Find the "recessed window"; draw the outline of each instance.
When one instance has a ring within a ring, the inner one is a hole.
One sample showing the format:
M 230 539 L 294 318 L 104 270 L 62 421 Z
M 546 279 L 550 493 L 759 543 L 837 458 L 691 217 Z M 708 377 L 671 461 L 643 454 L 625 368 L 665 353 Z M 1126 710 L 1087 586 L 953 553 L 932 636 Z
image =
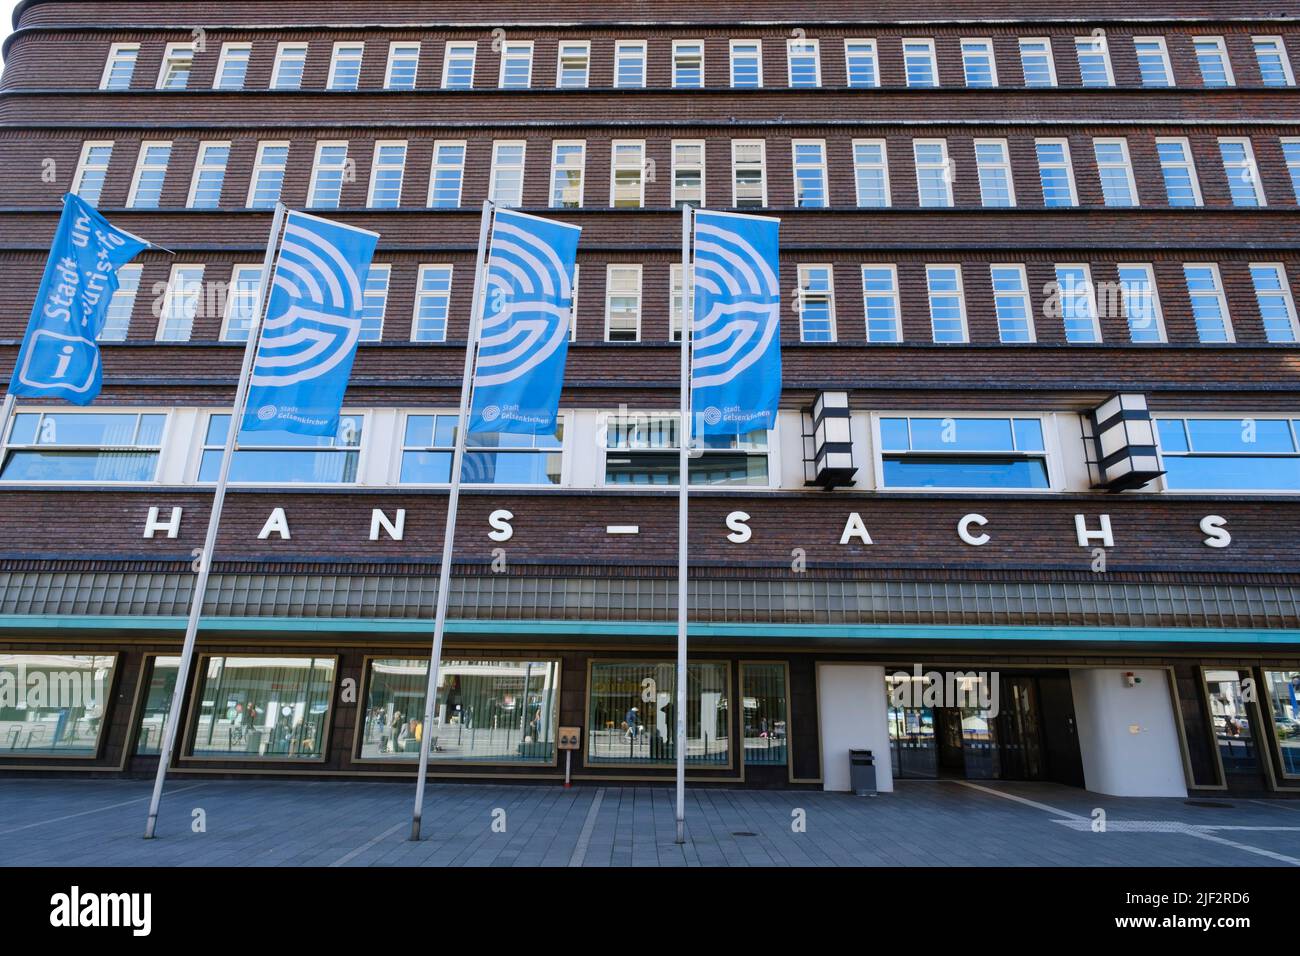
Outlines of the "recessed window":
M 765 142 L 761 140 L 732 140 L 733 193 L 733 206 L 740 208 L 766 207 L 767 197 L 765 167 Z
M 531 77 L 533 46 L 532 41 L 503 42 L 502 46 L 499 81 L 499 87 L 503 89 L 528 89 L 531 85 Z
M 552 435 L 521 435 L 481 432 L 467 433 L 465 455 L 462 465 L 462 482 L 473 485 L 557 486 L 562 482 L 563 421 Z M 402 447 L 400 481 L 404 484 L 449 484 L 454 451 L 457 415 L 451 414 L 412 414 L 407 416 Z
M 412 331 L 412 341 L 423 342 L 442 342 L 446 340 L 448 320 L 450 309 L 450 298 L 453 267 L 448 265 L 421 265 L 418 272 Z
M 247 341 L 258 306 L 262 269 L 260 265 L 237 265 L 233 267 L 230 285 L 226 294 L 226 305 L 221 334 L 221 341 L 240 342 Z
M 1171 207 L 1189 207 L 1202 205 L 1202 197 L 1189 141 L 1184 138 L 1156 139 L 1156 147 L 1168 203 Z
M 746 765 L 772 766 L 787 764 L 789 745 L 787 714 L 786 668 L 784 663 L 758 663 L 746 662 L 741 664 L 743 713 L 742 717 L 744 760 Z
M 700 208 L 705 204 L 705 140 L 673 140 L 672 145 L 672 202 L 675 209 L 688 204 Z
M 167 415 L 148 413 L 21 411 L 14 415 L 6 443 L 0 480 L 12 482 L 153 482 L 157 475 Z
M 798 297 L 800 328 L 800 341 L 808 343 L 832 343 L 836 341 L 836 319 L 833 270 L 829 265 L 798 265 Z
M 645 142 L 640 140 L 614 140 L 611 145 L 611 182 L 610 203 L 613 208 L 638 208 L 644 206 L 645 180 Z
M 1251 263 L 1250 270 L 1253 285 L 1267 341 L 1274 343 L 1293 343 L 1297 341 L 1297 323 L 1296 310 L 1290 286 L 1284 266 L 1279 263 Z
M 1101 339 L 1095 291 L 1088 265 L 1058 264 L 1055 268 L 1055 307 L 1048 309 L 1060 315 L 1066 341 L 1071 344 L 1098 343 Z
M 1274 731 L 1275 750 L 1284 774 L 1288 777 L 1300 775 L 1300 739 L 1296 738 L 1300 730 L 1300 670 L 1264 670 L 1264 683 L 1267 690 L 1267 702 Z M 1230 753 L 1235 757 L 1235 743 L 1227 740 L 1228 747 L 1234 748 Z
M 190 739 L 190 756 L 231 760 L 319 760 L 324 758 L 334 688 L 335 658 L 282 656 L 270 657 L 207 657 L 202 662 L 196 697 L 197 707 Z
M 1233 206 L 1250 207 L 1262 206 L 1266 204 L 1251 142 L 1248 138 L 1219 138 L 1219 146 L 1225 174 L 1228 184 Z
M 385 89 L 403 91 L 408 91 L 416 89 L 421 47 L 419 42 L 392 42 L 390 46 L 385 82 Z
M 447 42 L 445 49 L 442 83 L 443 89 L 473 89 L 474 74 L 477 46 L 476 42 Z
M 585 41 L 560 41 L 558 51 L 557 75 L 556 86 L 562 89 L 585 89 L 589 82 L 590 52 L 590 43 Z
M 847 80 L 849 88 L 875 88 L 879 86 L 879 75 L 876 40 L 872 39 L 845 39 L 845 52 Z
M 1019 43 L 1023 78 L 1026 87 L 1056 87 L 1057 81 L 1051 43 L 1049 38 L 1022 38 Z
M 1048 207 L 1069 207 L 1076 206 L 1078 202 L 1076 193 L 1068 142 L 1064 140 L 1037 139 L 1035 145 L 1044 205 Z
M 994 51 L 991 39 L 961 39 L 961 47 L 965 84 L 969 88 L 989 88 L 998 86 Z
M 552 183 L 551 204 L 552 208 L 580 208 L 583 203 L 583 191 L 585 168 L 585 141 L 557 141 L 552 144 Z
M 364 56 L 364 42 L 339 42 L 334 45 L 327 85 L 328 90 L 353 91 L 359 88 Z
M 1165 88 L 1174 86 L 1173 74 L 1165 39 L 1161 37 L 1134 37 L 1134 45 L 1142 86 L 1150 88 Z
M 369 268 L 363 289 L 360 333 L 359 342 L 373 342 L 382 340 L 383 327 L 388 299 L 391 274 L 391 265 L 386 263 L 373 263 Z
M 640 340 L 641 302 L 642 296 L 642 271 L 640 265 L 612 265 L 607 265 L 605 340 L 609 342 L 634 342 Z
M 146 655 L 148 665 L 147 692 L 141 709 L 136 730 L 135 755 L 159 755 L 170 710 L 171 700 L 175 690 L 180 659 L 176 657 Z
M 1300 491 L 1300 455 L 1296 429 L 1300 423 L 1284 417 L 1201 418 L 1161 416 L 1155 419 L 1165 487 L 1177 491 Z
M 370 194 L 367 203 L 370 208 L 393 209 L 400 207 L 402 189 L 407 151 L 407 143 L 403 141 L 381 141 L 376 143 L 371 174 Z
M 617 41 L 615 48 L 615 61 L 614 82 L 615 88 L 644 88 L 646 84 L 646 41 Z
M 952 171 L 948 156 L 946 140 L 914 140 L 913 147 L 916 170 L 919 206 L 924 207 L 949 207 L 953 206 Z
M 131 43 L 121 43 L 111 45 L 100 85 L 100 90 L 119 91 L 129 90 L 139 54 L 139 44 Z
M 240 91 L 244 89 L 253 46 L 248 43 L 224 43 L 222 49 L 214 79 L 214 89 L 226 91 Z
M 814 39 L 797 38 L 787 40 L 788 83 L 791 88 L 818 88 L 821 84 L 819 41 Z
M 899 299 L 896 268 L 892 265 L 878 265 L 868 264 L 862 266 L 863 298 L 867 341 L 889 343 L 902 341 Z
M 1006 139 L 990 139 L 988 140 L 975 140 L 974 145 L 980 188 L 982 207 L 1015 207 L 1015 200 L 1008 146 Z
M 229 142 L 206 142 L 200 144 L 188 203 L 189 208 L 200 209 L 214 209 L 219 208 L 231 148 Z
M 1226 300 L 1218 267 L 1211 263 L 1188 263 L 1183 266 L 1184 275 L 1198 338 L 1202 343 L 1227 343 L 1233 341 L 1233 333 Z
M 1004 343 L 1028 343 L 1034 341 L 1033 313 L 1029 296 L 1026 272 L 1022 264 L 995 264 L 990 266 L 990 274 L 1000 341 Z
M 1130 207 L 1138 205 L 1137 192 L 1126 139 L 1094 139 L 1094 152 L 1104 204 L 1110 207 Z
M 157 86 L 159 90 L 179 91 L 187 88 L 193 65 L 194 49 L 191 43 L 173 43 L 166 46 Z
M 142 266 L 138 264 L 126 264 L 117 270 L 118 288 L 114 293 L 106 313 L 105 322 L 98 338 L 99 342 L 118 342 L 126 340 L 142 275 Z
M 281 43 L 278 47 L 272 75 L 271 89 L 282 91 L 291 91 L 301 89 L 308 50 L 308 43 Z
M 581 277 L 581 264 L 575 262 L 571 292 L 571 299 L 569 313 L 569 341 L 573 342 L 577 340 L 578 303 Z
M 99 205 L 111 158 L 114 145 L 112 141 L 84 142 L 78 166 L 75 172 L 71 191 L 93 206 Z
M 590 690 L 585 762 L 589 766 L 602 764 L 671 765 L 676 758 L 675 745 L 676 666 L 672 661 L 646 662 L 593 662 L 590 666 Z M 685 763 L 689 765 L 726 765 L 730 762 L 729 677 L 725 662 L 689 662 L 687 668 Z
M 670 267 L 670 340 L 674 342 L 680 342 L 682 330 L 683 263 L 673 263 Z M 694 304 L 694 289 L 693 284 L 688 304 L 688 313 L 693 316 Z
M 1106 36 L 1094 35 L 1087 37 L 1076 37 L 1075 44 L 1082 86 L 1087 87 L 1109 87 L 1114 85 Z
M 1050 483 L 1043 425 L 1039 418 L 981 417 L 883 417 L 878 420 L 882 486 L 892 488 L 989 489 L 1049 489 Z
M 1208 88 L 1233 86 L 1235 82 L 1227 54 L 1225 43 L 1223 37 L 1198 37 L 1193 40 L 1195 53 L 1203 85 Z
M 520 207 L 523 203 L 523 181 L 526 145 L 524 141 L 498 141 L 493 144 L 493 158 L 490 179 L 489 198 L 499 205 L 507 207 Z
M 92 758 L 98 754 L 101 735 L 109 725 L 107 718 L 112 704 L 113 680 L 117 659 L 115 654 L 93 655 L 67 655 L 43 652 L 26 654 L 0 653 L 0 685 L 9 689 L 0 705 L 0 723 L 5 729 L 5 756 L 18 757 Z
M 1118 267 L 1120 301 L 1129 330 L 1131 341 L 1135 343 L 1158 343 L 1166 341 L 1158 294 L 1152 267 L 1148 264 L 1120 263 Z
M 466 146 L 465 141 L 438 141 L 434 143 L 428 202 L 429 208 L 458 208 L 461 204 L 461 195 L 464 173 Z
M 1292 187 L 1294 200 L 1300 205 L 1300 140 L 1294 139 L 1281 139 L 1281 147 Z
M 1279 36 L 1256 36 L 1252 40 L 1262 83 L 1267 86 L 1282 87 L 1295 85 L 1295 79 L 1283 39 Z
M 731 87 L 736 88 L 758 88 L 762 86 L 762 63 L 761 40 L 731 40 L 730 48 Z
M 344 413 L 337 432 L 334 436 L 306 436 L 278 430 L 241 431 L 238 437 L 238 447 L 231 461 L 230 480 L 235 483 L 255 485 L 304 484 L 356 484 L 364 421 L 363 416 Z M 204 440 L 198 482 L 213 483 L 217 480 L 230 426 L 230 414 L 210 414 Z
M 157 336 L 157 341 L 185 342 L 191 340 L 193 325 L 203 301 L 203 284 L 204 266 L 179 264 L 172 267 L 162 305 Z
M 309 191 L 309 208 L 324 209 L 337 209 L 341 202 L 341 193 L 344 183 L 348 179 L 351 168 L 348 156 L 348 143 L 344 141 L 318 143 Z
M 674 413 L 648 413 L 610 414 L 604 423 L 605 486 L 677 486 L 679 473 L 679 416 Z M 700 453 L 690 458 L 688 469 L 691 485 L 765 487 L 769 486 L 768 433 L 764 428 L 743 434 L 725 435 L 696 435 Z
M 907 87 L 920 88 L 938 87 L 938 76 L 934 42 L 927 39 L 906 39 L 902 40 L 906 81 Z
M 673 80 L 672 84 L 674 88 L 702 88 L 704 84 L 703 77 L 703 41 L 695 41 L 675 40 L 672 47 L 673 69 Z
M 891 205 L 886 140 L 854 140 L 853 146 L 856 200 L 858 206 L 864 208 L 878 208 L 887 207 Z
M 829 205 L 827 185 L 826 152 L 825 142 L 821 140 L 795 140 L 792 142 L 795 206 L 803 208 L 824 208 Z
M 257 154 L 252 175 L 248 203 L 249 208 L 260 209 L 271 209 L 279 202 L 286 172 L 289 149 L 289 142 L 263 142 L 258 144 Z
M 160 205 L 172 148 L 171 142 L 145 142 L 141 144 L 136 168 L 127 204 L 128 208 L 141 209 L 157 209 Z
M 967 341 L 966 318 L 961 268 L 956 265 L 926 265 L 927 292 L 933 339 L 937 343 L 962 343 Z

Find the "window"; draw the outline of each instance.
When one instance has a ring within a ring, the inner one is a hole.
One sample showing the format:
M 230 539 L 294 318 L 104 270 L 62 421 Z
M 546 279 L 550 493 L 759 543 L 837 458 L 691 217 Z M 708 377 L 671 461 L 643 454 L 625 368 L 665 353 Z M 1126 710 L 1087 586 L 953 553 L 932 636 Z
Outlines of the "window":
M 1281 145 L 1288 172 L 1293 190 L 1293 194 L 1296 202 L 1300 204 L 1300 140 L 1292 139 L 1282 139 Z
M 1015 199 L 1007 140 L 1001 139 L 983 140 L 977 139 L 974 144 L 981 195 L 981 202 L 984 207 L 1015 207 Z
M 327 86 L 328 90 L 353 91 L 359 88 L 364 56 L 364 42 L 341 42 L 334 44 Z
M 740 208 L 763 207 L 767 205 L 766 177 L 765 172 L 765 140 L 732 140 L 733 193 L 732 206 Z
M 731 40 L 730 48 L 731 87 L 736 88 L 758 88 L 762 86 L 762 65 L 761 40 Z
M 588 87 L 588 80 L 590 57 L 590 43 L 585 41 L 560 41 L 558 51 L 556 87 L 563 89 L 582 89 Z
M 490 198 L 500 205 L 508 207 L 518 207 L 522 205 L 523 178 L 526 146 L 523 141 L 496 141 L 493 146 L 493 158 L 490 179 Z
M 1231 199 L 1234 206 L 1252 207 L 1266 205 L 1251 143 L 1248 138 L 1219 138 L 1219 145 L 1225 173 L 1228 183 Z
M 129 264 L 118 268 L 118 288 L 111 299 L 98 340 L 102 342 L 118 342 L 126 340 L 142 275 L 142 266 L 138 264 Z
M 791 88 L 815 88 L 821 85 L 819 41 L 815 39 L 798 38 L 787 40 L 788 83 Z
M 461 193 L 464 170 L 466 143 L 462 141 L 438 141 L 434 143 L 428 202 L 429 208 L 458 208 L 461 204 Z
M 1285 777 L 1300 775 L 1300 702 L 1300 671 L 1291 670 L 1283 671 L 1264 670 L 1264 678 L 1276 751 Z
M 308 43 L 279 43 L 272 75 L 271 86 L 272 90 L 297 90 L 301 88 L 308 50 Z
M 683 267 L 682 263 L 673 263 L 670 268 L 670 340 L 674 342 L 680 342 L 682 329 L 682 285 Z M 693 318 L 694 296 L 694 288 L 692 288 L 688 304 L 689 313 Z
M 585 141 L 555 141 L 553 145 L 552 162 L 552 185 L 551 206 L 555 208 L 580 208 L 583 203 L 583 190 L 585 166 Z
M 645 170 L 645 141 L 626 141 L 614 140 L 611 145 L 611 180 L 610 203 L 613 208 L 638 208 L 644 206 Z
M 862 276 L 867 342 L 900 342 L 902 338 L 900 319 L 900 310 L 896 268 L 892 265 L 862 265 Z
M 111 46 L 101 79 L 100 90 L 122 91 L 130 89 L 131 83 L 139 53 L 139 43 L 118 43 Z
M 962 343 L 967 341 L 966 320 L 961 269 L 956 265 L 926 265 L 927 290 L 933 339 L 937 343 Z
M 821 140 L 796 140 L 792 141 L 795 204 L 799 208 L 824 208 L 828 206 L 827 175 L 825 156 L 825 142 Z
M 687 203 L 701 209 L 705 203 L 705 142 L 701 140 L 690 141 L 674 140 L 672 144 L 672 203 L 674 208 L 680 208 Z
M 200 144 L 188 204 L 188 208 L 203 209 L 214 209 L 220 207 L 220 200 L 230 154 L 230 142 L 206 142 Z
M 529 88 L 531 84 L 531 74 L 533 47 L 532 41 L 503 42 L 500 66 L 499 87 L 503 89 L 518 88 Z
M 269 209 L 274 207 L 279 201 L 286 172 L 289 149 L 289 142 L 263 142 L 258 144 L 257 154 L 252 175 L 248 203 L 249 208 L 260 209 Z
M 674 412 L 626 413 L 607 416 L 604 424 L 605 486 L 677 486 L 679 473 L 679 414 Z M 768 431 L 760 429 L 748 433 L 728 435 L 697 435 L 701 453 L 689 460 L 688 470 L 691 485 L 754 487 L 769 487 Z
M 833 270 L 830 265 L 798 265 L 798 300 L 800 324 L 800 338 L 801 342 L 828 343 L 836 342 L 836 319 L 834 297 Z
M 1226 300 L 1217 265 L 1211 264 L 1184 264 L 1184 275 L 1199 341 L 1206 343 L 1225 343 L 1234 341 Z
M 878 446 L 881 450 L 880 486 L 888 488 L 1017 489 L 1048 489 L 1050 485 L 1043 424 L 1039 418 L 951 417 L 880 417 Z
M 204 267 L 200 265 L 173 265 L 162 306 L 157 336 L 158 341 L 186 342 L 190 340 L 194 321 L 198 313 L 203 294 L 203 281 Z
M 157 85 L 157 89 L 175 91 L 186 90 L 193 66 L 193 46 L 189 43 L 171 43 L 166 47 Z
M 1076 37 L 1075 43 L 1082 85 L 1086 87 L 1108 87 L 1114 84 L 1106 38 L 1101 34 L 1087 37 Z
M 1050 38 L 1022 38 L 1019 43 L 1023 76 L 1026 87 L 1056 87 L 1057 81 Z
M 480 432 L 469 433 L 462 468 L 462 481 L 468 484 L 490 485 L 557 486 L 562 480 L 563 425 L 561 421 L 554 435 L 520 435 Z M 404 484 L 447 484 L 450 479 L 458 414 L 410 414 L 406 419 L 402 449 L 400 481 Z
M 445 49 L 442 83 L 443 89 L 471 89 L 473 85 L 477 46 L 476 42 L 447 42 Z
M 569 314 L 569 342 L 577 341 L 577 329 L 578 303 L 581 274 L 581 265 L 575 261 L 573 279 L 571 289 L 571 300 Z
M 672 84 L 674 88 L 703 88 L 703 41 L 674 40 L 672 48 L 673 66 L 673 80 Z
M 961 46 L 965 85 L 969 88 L 988 88 L 998 86 L 995 56 L 991 39 L 961 39 Z
M 743 712 L 742 717 L 744 760 L 746 765 L 785 765 L 788 759 L 788 729 L 786 683 L 786 668 L 784 663 L 754 663 L 746 662 L 741 664 L 741 671 Z
M 1267 341 L 1274 343 L 1293 343 L 1297 341 L 1297 323 L 1296 310 L 1291 290 L 1284 267 L 1279 263 L 1251 263 L 1250 268 L 1251 277 Z
M 114 145 L 112 141 L 84 142 L 71 191 L 93 206 L 99 205 Z
M 391 265 L 374 263 L 369 268 L 363 290 L 363 303 L 359 341 L 370 342 L 381 340 L 388 296 L 391 272 Z
M 101 732 L 109 725 L 106 716 L 111 703 L 116 655 L 62 655 L 43 652 L 27 654 L 0 653 L 0 685 L 11 690 L 0 703 L 0 725 L 4 726 L 6 755 L 29 757 L 93 757 L 98 755 Z
M 1283 417 L 1200 418 L 1159 416 L 1155 421 L 1166 489 L 1178 491 L 1300 491 L 1300 457 L 1296 437 L 1300 422 Z
M 1037 139 L 1035 143 L 1044 205 L 1048 207 L 1065 207 L 1077 205 L 1077 195 L 1074 182 L 1068 142 L 1064 140 L 1053 140 Z
M 133 412 L 61 412 L 47 410 L 15 413 L 7 440 L 0 480 L 16 482 L 151 482 L 156 479 L 166 418 L 166 414 L 145 414 Z
M 937 64 L 933 39 L 904 39 L 903 44 L 904 61 L 907 86 L 923 88 L 938 87 Z
M 916 169 L 919 204 L 923 207 L 949 207 L 953 206 L 952 172 L 947 153 L 946 140 L 914 140 L 913 146 Z
M 359 759 L 418 760 L 424 733 L 431 734 L 430 760 L 436 762 L 473 762 L 529 764 L 552 764 L 559 718 L 559 660 L 527 661 L 442 660 L 439 667 L 434 726 L 427 729 L 422 726 L 427 689 L 428 663 L 427 659 L 376 659 L 369 664 L 366 710 L 361 715 Z
M 220 337 L 222 341 L 235 342 L 246 342 L 257 310 L 262 270 L 261 265 L 236 265 L 233 269 L 230 285 L 227 291 L 225 313 Z
M 150 660 L 147 693 L 139 718 L 135 751 L 137 755 L 159 754 L 170 709 L 171 698 L 174 694 L 180 659 L 176 657 L 152 656 Z
M 442 342 L 446 340 L 453 266 L 449 265 L 420 265 L 418 273 L 411 341 L 422 342 Z
M 385 84 L 385 89 L 407 91 L 416 89 L 421 46 L 420 42 L 394 42 L 390 45 Z
M 1267 86 L 1292 86 L 1296 84 L 1283 39 L 1279 36 L 1258 36 L 1253 38 L 1253 45 L 1262 83 Z
M 1126 139 L 1094 139 L 1094 152 L 1104 203 L 1108 207 L 1129 207 L 1138 205 L 1137 193 Z
M 1193 42 L 1196 57 L 1203 85 L 1208 88 L 1233 86 L 1235 82 L 1227 55 L 1225 43 L 1222 37 L 1196 37 Z
M 646 83 L 646 41 L 617 41 L 615 48 L 615 61 L 614 84 L 616 88 L 644 88 Z
M 1056 306 L 1053 310 L 1049 304 L 1049 314 L 1054 311 L 1060 314 L 1066 341 L 1071 344 L 1096 343 L 1101 341 L 1095 290 L 1092 284 L 1088 265 L 1057 264 L 1055 268 L 1055 294 Z
M 990 274 L 1000 341 L 1004 343 L 1028 343 L 1035 341 L 1032 309 L 1028 292 L 1026 272 L 1023 265 L 1011 264 L 995 264 L 990 266 Z
M 872 39 L 845 39 L 845 52 L 847 79 L 849 88 L 875 88 L 879 86 L 879 76 L 876 41 Z
M 334 685 L 335 658 L 284 656 L 270 657 L 207 657 L 201 663 L 196 715 L 191 732 L 190 756 L 234 760 L 260 760 L 324 759 Z
M 172 146 L 170 142 L 146 142 L 141 144 L 136 168 L 127 204 L 128 208 L 145 209 L 157 209 L 160 205 Z
M 1152 267 L 1147 264 L 1120 263 L 1118 267 L 1119 289 L 1123 309 L 1132 343 L 1158 343 L 1166 341 L 1157 290 Z
M 241 431 L 238 437 L 238 447 L 231 461 L 230 480 L 235 483 L 261 485 L 294 484 L 356 484 L 364 421 L 362 416 L 345 414 L 335 436 L 305 436 L 278 430 Z M 231 417 L 228 413 L 210 414 L 204 440 L 198 479 L 200 483 L 214 483 L 218 477 Z
M 1134 37 L 1134 45 L 1142 86 L 1152 88 L 1170 87 L 1174 85 L 1172 69 L 1164 37 Z
M 340 206 L 343 183 L 349 178 L 350 167 L 348 156 L 348 145 L 346 141 L 318 143 L 311 179 L 308 204 L 309 208 L 336 209 Z
M 671 764 L 676 760 L 675 739 L 676 666 L 672 661 L 652 662 L 592 662 L 585 764 Z M 726 765 L 730 762 L 729 681 L 725 662 L 687 662 L 686 764 L 691 765 Z
M 886 144 L 886 140 L 854 140 L 853 145 L 856 196 L 857 206 L 866 208 L 891 206 Z
M 1175 207 L 1201 206 L 1202 198 L 1189 142 L 1182 138 L 1157 139 L 1155 143 L 1165 187 L 1168 205 Z
M 244 89 L 253 46 L 248 43 L 224 43 L 214 78 L 214 89 L 228 91 L 240 91 Z
M 367 204 L 371 208 L 396 209 L 400 206 L 405 164 L 407 152 L 407 145 L 405 141 L 376 142 L 371 174 L 370 193 Z
M 642 270 L 640 265 L 607 265 L 605 340 L 609 342 L 640 341 Z

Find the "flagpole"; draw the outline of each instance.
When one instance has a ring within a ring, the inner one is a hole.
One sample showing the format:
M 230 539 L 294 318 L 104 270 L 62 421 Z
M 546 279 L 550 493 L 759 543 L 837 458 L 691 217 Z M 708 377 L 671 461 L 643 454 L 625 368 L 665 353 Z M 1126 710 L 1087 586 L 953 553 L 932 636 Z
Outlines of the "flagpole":
M 676 844 L 685 844 L 685 799 L 687 679 L 688 581 L 688 542 L 689 461 L 692 427 L 691 416 L 690 353 L 694 316 L 689 307 L 692 279 L 690 267 L 692 231 L 694 210 L 690 205 L 683 206 L 682 240 L 681 354 L 680 359 L 681 378 L 679 448 L 678 592 L 677 664 L 675 717 L 676 721 Z
M 185 636 L 159 758 L 159 762 L 151 798 L 144 838 L 154 839 L 162 792 L 167 772 L 173 754 L 181 717 L 181 707 L 193 658 L 231 467 L 244 410 L 259 337 L 271 287 L 271 273 L 286 211 L 284 204 L 276 204 L 259 283 L 257 307 L 252 317 L 237 386 L 206 534 L 193 591 Z
M 486 260 L 487 242 L 496 207 L 490 200 L 484 202 L 480 230 L 463 378 L 449 485 L 449 493 L 435 615 L 434 632 L 429 663 L 416 792 L 409 840 L 419 842 L 428 765 L 430 755 L 438 676 L 445 632 L 456 521 L 466 440 L 486 276 Z

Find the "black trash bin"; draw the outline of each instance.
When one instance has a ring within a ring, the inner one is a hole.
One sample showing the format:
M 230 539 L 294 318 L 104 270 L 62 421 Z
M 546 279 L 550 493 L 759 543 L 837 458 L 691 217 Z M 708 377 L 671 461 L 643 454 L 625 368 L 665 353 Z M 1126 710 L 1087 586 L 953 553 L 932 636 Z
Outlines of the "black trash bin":
M 876 773 L 873 752 L 869 750 L 850 750 L 850 783 L 851 789 L 856 796 L 873 796 L 877 794 Z

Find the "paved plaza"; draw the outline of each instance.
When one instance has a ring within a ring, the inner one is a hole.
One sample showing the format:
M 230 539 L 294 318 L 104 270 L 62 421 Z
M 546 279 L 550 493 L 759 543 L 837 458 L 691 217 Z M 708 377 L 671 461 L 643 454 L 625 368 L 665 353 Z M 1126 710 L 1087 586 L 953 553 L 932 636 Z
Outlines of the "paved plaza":
M 414 787 L 383 782 L 209 781 L 182 778 L 169 783 L 156 841 L 142 840 L 150 782 L 11 779 L 0 781 L 0 864 L 8 866 L 295 866 L 427 865 L 432 866 L 969 866 L 1300 866 L 1300 801 L 1206 797 L 1185 800 L 1115 798 L 1047 783 L 901 782 L 896 792 L 867 799 L 828 793 L 694 788 L 688 792 L 688 843 L 674 844 L 673 789 L 587 785 L 576 787 L 435 784 L 428 788 L 423 842 L 407 840 Z M 1099 811 L 1104 812 L 1105 832 L 1095 832 Z M 205 821 L 207 832 L 192 832 L 195 819 Z

